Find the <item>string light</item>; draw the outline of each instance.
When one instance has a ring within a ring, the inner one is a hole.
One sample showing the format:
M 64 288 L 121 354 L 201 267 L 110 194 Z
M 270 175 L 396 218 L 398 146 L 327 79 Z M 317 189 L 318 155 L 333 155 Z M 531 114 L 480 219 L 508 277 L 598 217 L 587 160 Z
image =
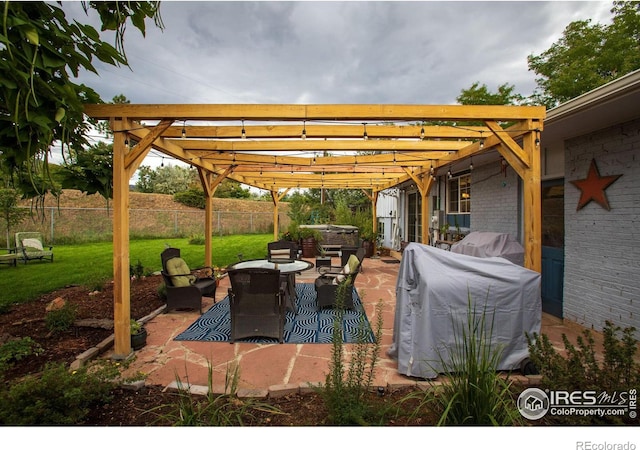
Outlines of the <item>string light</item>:
M 368 140 L 368 135 L 366 129 L 366 123 L 363 123 L 364 132 L 363 135 L 363 140 Z
M 420 138 L 421 140 L 425 138 L 425 130 L 423 125 L 420 132 Z
M 159 166 L 164 167 L 164 157 L 162 157 L 161 165 Z
M 538 129 L 536 129 L 536 133 L 535 144 L 537 146 L 539 146 L 540 142 L 540 133 Z
M 182 139 L 185 139 L 186 137 L 186 121 L 184 121 L 183 124 L 183 126 L 181 134 Z
M 432 175 L 434 174 L 434 170 L 432 160 L 430 163 L 430 174 Z
M 244 118 L 242 121 L 241 138 L 242 139 L 246 139 L 246 133 L 244 125 Z
M 447 172 L 447 175 L 450 180 L 452 177 L 451 168 L 450 166 Z
M 303 140 L 305 140 L 307 136 L 306 135 L 306 121 L 304 121 L 303 124 L 303 128 L 301 136 L 302 141 Z
M 470 164 L 469 169 L 472 170 L 473 170 L 473 165 L 472 158 L 470 158 Z

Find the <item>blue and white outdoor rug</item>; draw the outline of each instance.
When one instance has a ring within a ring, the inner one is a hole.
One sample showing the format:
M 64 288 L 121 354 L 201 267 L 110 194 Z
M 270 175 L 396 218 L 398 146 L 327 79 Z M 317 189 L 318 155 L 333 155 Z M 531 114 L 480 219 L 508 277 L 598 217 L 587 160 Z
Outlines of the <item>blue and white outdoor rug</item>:
M 287 310 L 284 331 L 284 342 L 293 344 L 308 343 L 332 343 L 333 323 L 338 311 L 328 307 L 317 312 L 316 294 L 314 284 L 302 283 L 296 283 L 297 298 L 296 303 L 298 314 Z M 173 340 L 182 341 L 229 342 L 230 327 L 229 299 L 227 295 L 223 300 L 215 304 L 183 332 Z M 344 310 L 342 327 L 343 343 L 357 343 L 359 330 L 363 336 L 362 342 L 374 342 L 374 336 L 360 299 L 354 288 L 353 295 L 354 310 Z M 263 338 L 248 338 L 237 341 L 257 343 L 277 343 L 277 339 Z

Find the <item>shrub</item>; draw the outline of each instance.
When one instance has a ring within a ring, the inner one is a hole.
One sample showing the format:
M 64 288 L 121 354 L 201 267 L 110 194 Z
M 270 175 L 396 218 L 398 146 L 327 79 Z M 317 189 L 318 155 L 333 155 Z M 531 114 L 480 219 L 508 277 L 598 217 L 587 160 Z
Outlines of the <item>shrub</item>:
M 189 239 L 189 244 L 194 245 L 204 245 L 205 243 L 205 236 L 200 234 L 201 235 L 192 235 Z
M 562 337 L 566 357 L 558 353 L 546 335 L 539 335 L 527 336 L 531 360 L 542 375 L 541 387 L 555 390 L 576 391 L 592 390 L 598 392 L 605 392 L 610 395 L 619 392 L 627 392 L 640 386 L 640 368 L 634 357 L 639 343 L 634 337 L 635 327 L 630 327 L 623 329 L 606 320 L 603 330 L 603 359 L 598 358 L 595 349 L 595 342 L 590 330 L 585 329 L 574 346 L 563 333 Z M 585 424 L 620 423 L 629 419 L 609 416 L 601 417 L 579 417 L 574 415 L 569 417 L 555 417 L 550 420 L 560 423 Z M 623 336 L 618 337 L 621 331 Z
M 337 312 L 333 325 L 331 359 L 324 387 L 318 389 L 324 400 L 329 414 L 328 418 L 332 425 L 367 425 L 370 419 L 375 413 L 372 409 L 368 399 L 375 373 L 375 367 L 378 361 L 382 336 L 382 327 L 383 323 L 382 312 L 383 303 L 381 299 L 376 306 L 376 314 L 375 337 L 373 345 L 365 341 L 368 330 L 365 326 L 364 318 L 359 328 L 357 340 L 347 366 L 344 357 L 344 348 L 342 334 L 342 323 L 344 312 L 343 308 L 345 295 L 351 295 L 352 285 L 345 280 L 338 286 L 336 303 L 334 307 Z
M 206 208 L 205 207 L 205 196 L 203 190 L 193 188 L 186 191 L 174 194 L 173 199 L 178 202 L 190 207 L 194 207 L 202 209 Z
M 61 364 L 48 364 L 40 376 L 29 375 L 21 381 L 0 392 L 0 423 L 6 425 L 72 425 L 79 424 L 88 413 L 91 406 L 97 402 L 105 402 L 109 400 L 112 384 L 93 374 L 89 374 L 86 369 L 70 372 Z
M 43 353 L 42 347 L 30 337 L 24 337 L 22 338 L 9 340 L 0 346 L 0 374 L 12 366 L 14 362 L 19 361 L 25 357 L 33 355 L 39 355 Z
M 53 332 L 60 332 L 68 330 L 73 324 L 76 318 L 76 307 L 66 302 L 63 307 L 59 309 L 51 311 L 46 314 L 45 321 L 46 327 Z
M 627 390 L 631 387 L 640 385 L 640 366 L 635 360 L 635 356 L 638 346 L 638 342 L 634 337 L 635 327 L 630 327 L 623 329 L 606 320 L 603 330 L 603 361 L 599 363 L 596 354 L 594 340 L 590 330 L 584 329 L 582 336 L 577 337 L 577 346 L 573 345 L 563 333 L 562 338 L 567 357 L 561 356 L 555 349 L 546 335 L 539 335 L 527 336 L 531 361 L 535 364 L 542 376 L 541 383 L 543 387 L 566 390 L 591 390 L 614 391 Z M 622 330 L 622 338 L 617 337 Z
M 162 299 L 166 301 L 167 297 L 167 288 L 165 284 L 166 283 L 161 283 L 157 288 L 157 293 L 161 299 Z
M 142 278 L 145 274 L 145 269 L 140 260 L 138 259 L 136 264 L 134 265 L 130 265 L 130 277 L 133 279 L 138 279 Z

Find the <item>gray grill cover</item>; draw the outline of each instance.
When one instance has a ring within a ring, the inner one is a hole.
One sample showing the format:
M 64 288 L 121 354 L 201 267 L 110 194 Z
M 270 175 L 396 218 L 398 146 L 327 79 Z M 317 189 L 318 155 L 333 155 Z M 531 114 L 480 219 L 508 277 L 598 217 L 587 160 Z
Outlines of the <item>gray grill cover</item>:
M 454 253 L 422 244 L 410 243 L 403 253 L 396 286 L 396 302 L 393 339 L 388 355 L 398 360 L 398 371 L 404 375 L 425 378 L 435 378 L 442 370 L 439 354 L 447 361 L 448 350 L 454 346 L 453 330 L 458 329 L 466 323 L 469 297 L 481 312 L 486 304 L 488 313 L 486 320 L 490 324 L 492 315 L 494 323 L 491 344 L 502 348 L 502 355 L 497 370 L 508 370 L 519 369 L 521 361 L 529 356 L 525 333 L 540 333 L 541 314 L 540 274 L 519 266 L 501 257 L 482 258 Z M 454 317 L 457 325 L 453 325 Z
M 511 235 L 505 233 L 485 232 L 470 232 L 465 238 L 451 246 L 451 252 L 481 257 L 490 257 L 497 256 L 505 258 L 514 263 L 523 266 L 524 264 L 524 249 L 521 244 L 512 238 Z

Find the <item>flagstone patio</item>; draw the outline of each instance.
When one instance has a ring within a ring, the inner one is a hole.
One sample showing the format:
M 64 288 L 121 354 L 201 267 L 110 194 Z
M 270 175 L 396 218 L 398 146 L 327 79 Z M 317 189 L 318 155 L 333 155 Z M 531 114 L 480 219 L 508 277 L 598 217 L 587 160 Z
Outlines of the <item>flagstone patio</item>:
M 199 317 L 197 312 L 175 312 L 160 314 L 145 324 L 148 331 L 147 345 L 136 353 L 124 375 L 144 374 L 147 384 L 168 386 L 177 381 L 197 386 L 207 386 L 210 371 L 215 392 L 223 392 L 226 377 L 236 363 L 239 368 L 239 389 L 251 391 L 280 392 L 307 388 L 311 384 L 323 383 L 328 372 L 332 346 L 328 344 L 269 344 L 177 341 L 173 339 Z M 379 362 L 376 370 L 375 385 L 392 389 L 398 387 L 418 384 L 426 381 L 398 374 L 396 361 L 386 355 L 392 341 L 395 302 L 395 288 L 399 265 L 383 262 L 389 257 L 364 259 L 363 272 L 356 278 L 356 287 L 366 310 L 367 316 L 373 328 L 377 319 L 376 304 L 382 299 L 383 336 Z M 562 321 L 543 313 L 542 332 L 548 335 L 560 351 L 563 347 L 561 337 L 564 332 L 575 343 L 575 338 L 582 330 L 580 326 Z M 311 283 L 319 275 L 315 268 L 296 276 L 296 281 L 300 283 Z M 228 278 L 223 278 L 216 292 L 216 301 L 222 300 L 228 292 Z M 204 311 L 212 305 L 212 299 L 205 299 Z M 600 333 L 593 333 L 599 346 L 602 340 Z M 514 374 L 524 383 L 529 383 L 529 378 Z M 334 258 L 333 264 L 339 264 L 338 258 Z M 346 345 L 348 351 L 353 345 Z

